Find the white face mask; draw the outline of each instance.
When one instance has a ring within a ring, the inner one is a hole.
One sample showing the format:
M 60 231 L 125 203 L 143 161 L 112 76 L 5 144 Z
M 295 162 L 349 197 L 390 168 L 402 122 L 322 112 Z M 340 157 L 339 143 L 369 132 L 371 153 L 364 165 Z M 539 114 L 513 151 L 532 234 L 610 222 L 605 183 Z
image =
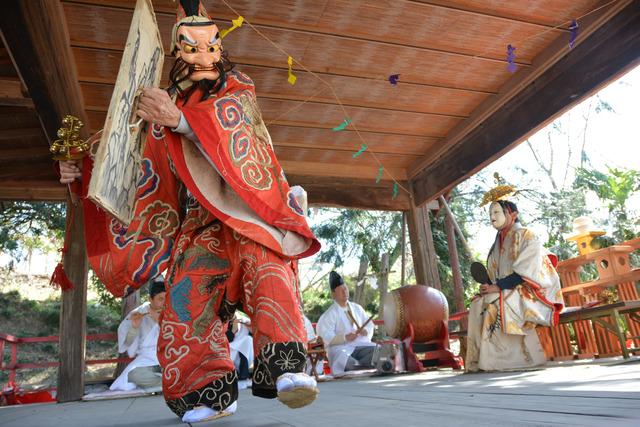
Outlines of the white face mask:
M 506 217 L 502 207 L 499 203 L 495 202 L 490 205 L 489 214 L 491 223 L 494 228 L 498 230 L 502 229 L 506 223 Z

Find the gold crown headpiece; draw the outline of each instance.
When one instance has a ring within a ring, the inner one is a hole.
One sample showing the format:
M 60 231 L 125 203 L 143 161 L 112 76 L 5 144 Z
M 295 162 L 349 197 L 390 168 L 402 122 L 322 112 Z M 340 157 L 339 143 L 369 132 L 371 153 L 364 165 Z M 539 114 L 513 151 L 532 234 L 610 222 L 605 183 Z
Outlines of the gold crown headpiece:
M 494 178 L 497 186 L 493 188 L 485 193 L 482 200 L 481 207 L 493 202 L 500 200 L 506 200 L 510 196 L 516 193 L 516 189 L 514 186 L 506 184 L 503 178 L 495 171 Z

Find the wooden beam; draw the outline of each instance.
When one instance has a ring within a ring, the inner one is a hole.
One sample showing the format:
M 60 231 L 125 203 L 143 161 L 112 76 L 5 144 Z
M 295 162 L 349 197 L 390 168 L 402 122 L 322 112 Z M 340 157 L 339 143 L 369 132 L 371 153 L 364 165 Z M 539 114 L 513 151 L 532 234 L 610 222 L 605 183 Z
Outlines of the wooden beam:
M 378 164 L 372 164 L 357 165 L 347 164 L 327 164 L 315 162 L 295 161 L 279 161 L 287 176 L 292 175 L 312 177 L 331 177 L 354 178 L 370 177 L 374 182 L 378 172 Z M 401 182 L 406 181 L 406 169 L 399 167 L 385 168 L 393 177 Z M 383 182 L 391 179 L 389 175 L 385 173 L 382 178 Z
M 450 265 L 452 273 L 453 284 L 456 312 L 460 312 L 465 310 L 464 295 L 460 265 L 456 243 L 454 225 L 452 219 L 449 215 L 445 215 L 445 229 L 447 237 Z
M 57 401 L 62 402 L 80 400 L 84 394 L 84 383 L 87 305 L 87 274 L 88 264 L 84 232 L 82 204 L 74 205 L 68 197 L 67 202 L 67 228 L 70 232 L 65 242 L 67 249 L 63 261 L 65 272 L 75 287 L 71 290 L 62 292 L 62 301 L 60 315 L 60 340 L 59 344 L 60 354 L 60 364 L 58 374 Z
M 4 181 L 0 187 L 0 200 L 5 200 L 16 201 L 20 200 L 25 201 L 59 201 L 61 202 L 65 200 L 67 192 L 66 188 L 58 184 L 54 187 L 6 187 Z
M 528 136 L 571 107 L 616 78 L 640 63 L 640 1 L 622 2 L 612 4 L 603 16 L 597 17 L 597 29 L 588 36 L 581 31 L 580 42 L 569 52 L 561 51 L 562 56 L 554 61 L 548 58 L 544 73 L 540 73 L 535 79 L 522 81 L 519 90 L 470 129 L 466 130 L 456 144 L 449 136 L 444 140 L 454 147 L 439 155 L 437 161 L 432 157 L 429 162 L 412 177 L 412 187 L 416 203 L 421 204 L 447 191 L 512 148 Z M 624 6 L 622 10 L 618 9 L 620 5 Z
M 16 79 L 2 78 L 0 81 L 0 106 L 16 106 L 33 108 L 34 106 L 33 101 L 28 97 L 20 80 Z
M 3 12 L 0 16 L 0 25 L 2 29 L 2 37 L 24 85 L 27 89 L 40 118 L 43 128 L 49 139 L 54 138 L 62 118 L 66 114 L 72 114 L 80 118 L 83 122 L 87 123 L 74 60 L 69 44 L 69 36 L 61 3 L 57 0 L 32 0 L 28 1 L 12 0 L 4 0 L 3 5 Z M 83 129 L 83 135 L 88 137 L 88 129 Z
M 34 138 L 43 136 L 43 132 L 41 128 L 19 128 L 17 129 L 12 129 L 0 130 L 0 141 L 9 141 L 22 140 L 26 138 Z M 18 148 L 25 148 L 23 147 L 15 147 Z
M 319 206 L 328 206 L 374 210 L 388 210 L 392 211 L 407 210 L 409 206 L 408 194 L 400 189 L 397 197 L 393 200 L 392 193 L 392 184 L 388 181 L 382 181 L 378 184 L 375 183 L 375 178 L 369 179 L 326 177 L 311 177 L 287 173 L 287 179 L 290 185 L 300 185 L 308 192 L 308 205 Z M 406 181 L 400 183 L 406 186 Z
M 425 207 L 417 207 L 411 203 L 410 208 L 407 212 L 408 216 L 409 233 L 417 285 L 418 284 L 431 286 L 437 289 L 441 289 L 441 285 L 437 265 L 437 261 L 431 227 L 429 209 Z

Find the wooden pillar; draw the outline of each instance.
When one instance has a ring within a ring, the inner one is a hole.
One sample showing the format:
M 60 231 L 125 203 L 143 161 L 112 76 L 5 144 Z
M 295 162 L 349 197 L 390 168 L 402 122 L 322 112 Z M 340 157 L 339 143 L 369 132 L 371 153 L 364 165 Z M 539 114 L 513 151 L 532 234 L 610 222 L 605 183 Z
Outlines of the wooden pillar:
M 364 300 L 365 278 L 367 271 L 369 262 L 367 257 L 363 255 L 361 258 L 360 263 L 358 274 L 356 281 L 356 286 L 354 298 L 354 302 L 360 305 L 364 305 Z
M 58 373 L 57 398 L 58 402 L 67 402 L 81 399 L 84 393 L 85 350 L 86 336 L 87 296 L 87 271 L 88 265 L 83 224 L 83 216 L 81 204 L 74 206 L 68 198 L 67 203 L 67 226 L 70 230 L 68 234 L 67 249 L 63 259 L 63 263 L 66 274 L 75 287 L 71 290 L 62 292 L 62 300 L 60 316 L 60 340 L 59 344 L 60 352 L 60 365 Z
M 378 318 L 382 320 L 384 313 L 384 302 L 386 298 L 387 294 L 388 283 L 389 265 L 389 253 L 383 253 L 381 259 L 381 268 L 380 277 L 378 285 L 380 294 L 379 314 Z
M 417 283 L 420 284 L 432 286 L 437 289 L 441 289 L 440 279 L 437 268 L 437 261 L 428 210 L 426 207 L 416 207 L 412 205 L 408 212 L 409 220 L 409 231 Z
M 452 271 L 453 282 L 456 311 L 460 312 L 465 310 L 463 285 L 455 236 L 455 228 L 452 219 L 449 215 L 445 215 L 445 228 L 446 232 L 449 252 L 450 264 Z
M 406 280 L 406 228 L 407 216 L 406 212 L 402 212 L 402 223 L 401 228 L 402 226 L 401 237 L 401 281 L 400 285 L 404 287 Z

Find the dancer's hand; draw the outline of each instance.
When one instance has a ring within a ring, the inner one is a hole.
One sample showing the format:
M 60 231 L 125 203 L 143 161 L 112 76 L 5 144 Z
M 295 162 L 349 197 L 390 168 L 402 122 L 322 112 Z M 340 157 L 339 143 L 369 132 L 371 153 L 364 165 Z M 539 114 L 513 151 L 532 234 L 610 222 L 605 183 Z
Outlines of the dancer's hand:
M 345 335 L 345 339 L 350 342 L 351 341 L 355 340 L 358 336 L 355 332 L 353 332 Z
M 480 294 L 482 295 L 486 295 L 492 293 L 499 293 L 501 290 L 497 285 L 493 284 L 482 284 L 480 287 Z
M 132 326 L 136 329 L 140 327 L 142 319 L 145 315 L 144 313 L 136 312 L 131 314 L 131 318 L 130 318 Z
M 139 98 L 138 109 L 135 113 L 143 119 L 148 122 L 163 126 L 174 128 L 178 126 L 180 119 L 181 113 L 166 91 L 158 88 L 144 88 Z
M 71 160 L 67 161 L 59 161 L 60 169 L 60 176 L 61 174 L 60 182 L 63 184 L 67 184 L 71 183 L 75 180 L 81 178 L 82 174 L 81 170 L 82 168 L 82 164 L 80 160 Z

